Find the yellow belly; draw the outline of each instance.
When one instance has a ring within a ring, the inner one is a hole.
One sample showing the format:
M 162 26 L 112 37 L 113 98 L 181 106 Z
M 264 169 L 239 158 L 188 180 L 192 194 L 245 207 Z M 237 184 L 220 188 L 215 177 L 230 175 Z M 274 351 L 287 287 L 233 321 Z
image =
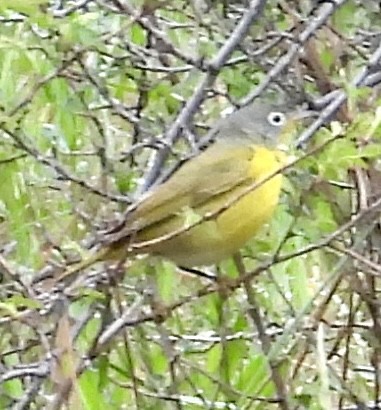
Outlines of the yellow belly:
M 150 249 L 150 253 L 160 255 L 170 259 L 180 266 L 188 267 L 208 265 L 216 263 L 229 257 L 243 246 L 271 217 L 278 202 L 282 180 L 282 175 L 278 174 L 265 183 L 244 196 L 213 220 L 203 222 L 188 231 L 173 238 L 159 243 Z M 250 170 L 250 176 L 253 184 L 264 179 L 275 171 L 280 168 L 281 164 L 277 153 L 268 150 L 264 148 L 258 148 L 253 158 Z M 248 187 L 241 187 L 219 196 L 198 209 L 197 213 L 202 215 L 206 212 L 213 212 L 227 204 Z M 137 239 L 141 241 L 147 240 L 167 234 L 170 226 L 166 225 L 158 229 L 144 231 Z M 175 231 L 180 227 L 179 220 L 174 220 L 170 223 Z

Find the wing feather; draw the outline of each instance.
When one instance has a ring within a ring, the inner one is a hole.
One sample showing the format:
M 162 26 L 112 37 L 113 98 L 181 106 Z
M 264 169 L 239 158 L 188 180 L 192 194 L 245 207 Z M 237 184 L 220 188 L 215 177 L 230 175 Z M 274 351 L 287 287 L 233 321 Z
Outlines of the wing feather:
M 186 207 L 193 208 L 197 213 L 197 208 L 221 195 L 238 187 L 252 182 L 249 177 L 250 166 L 254 155 L 254 149 L 250 147 L 228 147 L 215 144 L 206 151 L 184 165 L 166 182 L 152 190 L 133 213 L 129 224 L 133 231 L 137 231 L 157 223 L 161 223 L 176 215 Z

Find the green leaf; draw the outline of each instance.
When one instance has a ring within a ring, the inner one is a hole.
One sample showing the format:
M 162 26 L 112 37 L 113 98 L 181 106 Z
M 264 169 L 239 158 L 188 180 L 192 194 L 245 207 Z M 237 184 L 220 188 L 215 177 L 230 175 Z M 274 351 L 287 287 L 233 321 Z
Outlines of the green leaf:
M 220 367 L 220 364 L 222 356 L 222 348 L 220 344 L 218 344 L 209 349 L 206 359 L 206 368 L 208 372 L 212 373 L 216 373 Z
M 237 388 L 247 394 L 259 394 L 263 395 L 263 389 L 266 383 L 265 382 L 268 375 L 267 366 L 267 359 L 261 354 L 256 354 L 251 356 L 248 363 L 242 367 L 239 377 L 239 380 L 237 384 Z
M 43 308 L 43 304 L 39 301 L 33 299 L 27 298 L 19 294 L 11 297 L 7 299 L 7 303 L 9 303 L 13 305 L 16 309 L 26 308 L 33 309 L 39 309 Z
M 324 68 L 328 71 L 330 70 L 332 66 L 335 61 L 335 57 L 333 55 L 332 49 L 325 47 L 322 51 L 320 55 L 321 61 L 323 64 Z
M 130 33 L 132 42 L 138 45 L 143 46 L 146 42 L 146 33 L 144 29 L 139 24 L 135 23 L 131 25 L 130 31 L 131 29 Z
M 133 172 L 128 172 L 127 173 L 125 169 L 121 169 L 116 171 L 113 175 L 115 179 L 115 183 L 117 187 L 119 192 L 122 194 L 126 194 L 134 191 L 135 190 L 137 185 L 136 180 L 137 175 Z
M 87 47 L 98 45 L 100 42 L 100 38 L 102 27 L 99 21 L 99 15 L 96 13 L 88 13 L 81 15 L 73 15 L 61 22 L 57 27 L 61 34 L 59 42 L 62 49 L 67 49 L 75 45 L 80 44 Z
M 34 15 L 32 14 L 40 13 L 43 5 L 48 5 L 49 2 L 46 0 L 26 0 L 28 1 L 20 0 L 2 0 L 0 3 L 0 11 L 4 11 L 8 9 L 21 13 L 29 15 Z
M 176 272 L 176 268 L 172 263 L 164 261 L 160 261 L 156 266 L 156 274 L 158 290 L 160 296 L 163 302 L 170 303 L 180 296 L 176 290 L 179 285 L 178 281 L 179 277 L 178 273 Z
M 105 401 L 104 396 L 99 388 L 99 374 L 93 370 L 86 370 L 81 376 L 78 383 L 79 387 L 80 395 L 82 404 L 86 410 L 98 410 L 108 408 L 109 403 Z

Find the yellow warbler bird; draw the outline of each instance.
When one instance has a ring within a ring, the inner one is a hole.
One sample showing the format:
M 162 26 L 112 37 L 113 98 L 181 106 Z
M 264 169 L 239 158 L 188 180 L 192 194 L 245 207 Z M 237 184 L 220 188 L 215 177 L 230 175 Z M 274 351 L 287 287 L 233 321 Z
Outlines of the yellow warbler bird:
M 130 213 L 119 230 L 110 232 L 101 248 L 89 258 L 70 268 L 60 276 L 58 280 L 77 272 L 98 261 L 118 259 L 130 255 L 145 253 L 165 257 L 182 267 L 190 267 L 214 264 L 229 257 L 243 246 L 271 217 L 279 199 L 282 180 L 281 173 L 275 174 L 284 164 L 284 149 L 289 143 L 289 136 L 295 128 L 295 121 L 306 117 L 306 113 L 285 106 L 263 102 L 256 102 L 241 109 L 217 123 L 214 142 L 203 152 L 188 161 L 165 182 L 147 192 Z

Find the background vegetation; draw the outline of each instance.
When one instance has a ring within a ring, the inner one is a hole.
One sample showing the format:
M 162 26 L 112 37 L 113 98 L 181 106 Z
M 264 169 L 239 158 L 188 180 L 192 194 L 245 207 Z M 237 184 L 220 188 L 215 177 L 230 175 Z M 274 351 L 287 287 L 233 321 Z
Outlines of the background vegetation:
M 379 277 L 381 184 L 380 163 L 381 113 L 379 92 L 381 44 L 380 4 L 376 1 L 336 1 L 114 0 L 47 1 L 43 0 L 0 0 L 0 267 L 2 278 L 0 289 L 0 409 L 326 409 L 376 409 L 380 402 L 381 332 Z M 82 243 L 122 216 L 124 209 L 172 167 L 198 149 L 198 142 L 218 117 L 264 94 L 287 96 L 322 113 L 303 135 L 304 150 L 294 150 L 299 161 L 288 171 L 281 202 L 270 225 L 233 259 L 198 272 L 184 273 L 167 261 L 129 261 L 124 268 L 98 265 L 83 274 L 76 282 L 57 288 L 37 279 L 50 265 L 59 271 L 86 252 Z

